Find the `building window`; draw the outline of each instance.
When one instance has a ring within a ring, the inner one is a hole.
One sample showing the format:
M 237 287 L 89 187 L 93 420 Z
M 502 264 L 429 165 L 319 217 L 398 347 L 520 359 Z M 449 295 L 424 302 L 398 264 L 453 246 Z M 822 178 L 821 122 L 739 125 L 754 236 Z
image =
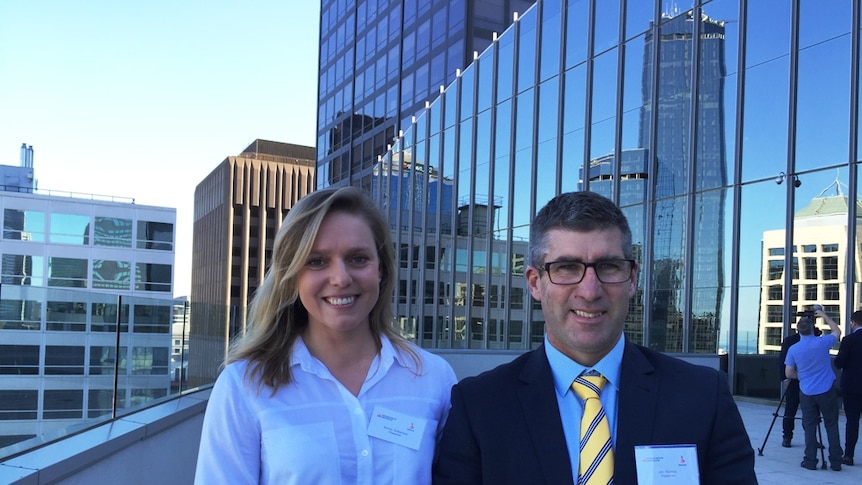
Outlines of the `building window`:
M 134 375 L 168 375 L 169 349 L 166 347 L 133 347 L 131 359 L 132 366 L 130 371 Z
M 514 286 L 509 289 L 510 298 L 509 301 L 511 309 L 524 310 L 524 288 Z
M 782 300 L 783 294 L 781 285 L 770 285 L 768 288 L 768 300 Z
M 88 393 L 88 418 L 95 418 L 112 413 L 114 393 L 111 389 L 91 389 Z M 118 409 L 122 409 L 126 407 L 126 396 L 124 391 L 117 394 L 117 401 L 116 405 Z
M 823 285 L 824 291 L 823 299 L 830 301 L 836 301 L 840 300 L 839 284 L 832 283 Z
M 0 282 L 4 284 L 24 286 L 44 286 L 44 279 L 43 256 L 38 256 L 11 254 L 2 254 L 2 274 L 0 274 Z
M 43 419 L 81 419 L 83 415 L 83 390 L 44 390 Z
M 27 210 L 11 209 L 4 209 L 3 230 L 3 239 L 10 240 L 41 242 L 45 242 L 45 212 Z
M 38 390 L 0 390 L 0 421 L 9 420 L 33 420 L 37 419 L 38 400 Z M 0 355 L 1 360 L 3 355 Z
M 783 307 L 780 305 L 767 305 L 767 322 L 772 323 L 779 323 L 783 322 Z
M 90 348 L 89 369 L 89 375 L 115 375 L 115 368 L 118 375 L 127 375 L 127 347 L 121 345 L 119 355 L 115 351 L 116 347 L 112 346 L 94 346 Z M 119 365 L 114 365 L 119 356 Z
M 838 280 L 838 256 L 830 256 L 821 258 L 822 270 L 822 280 Z
M 485 295 L 485 285 L 481 284 L 472 284 L 472 307 L 484 307 Z
M 84 346 L 46 346 L 45 351 L 45 375 L 84 375 Z
M 125 261 L 116 261 L 96 259 L 92 261 L 93 269 L 93 288 L 108 289 L 129 290 L 131 283 L 131 266 L 129 262 Z
M 150 263 L 136 263 L 136 280 L 135 289 L 139 291 L 146 291 L 171 292 L 171 281 L 172 277 L 170 265 Z
M 783 273 L 784 265 L 783 260 L 769 260 L 769 267 L 768 280 L 774 280 L 781 279 Z
M 837 243 L 833 243 L 831 244 L 826 244 L 822 245 L 822 252 L 828 253 L 829 252 L 838 252 L 838 245 Z
M 39 371 L 40 346 L 36 345 L 0 345 L 0 375 L 38 375 Z
M 434 269 L 436 266 L 436 260 L 435 256 L 436 252 L 436 248 L 433 246 L 426 246 L 425 251 L 425 269 Z
M 531 344 L 535 346 L 543 343 L 545 322 L 543 321 L 536 322 L 531 322 Z
M 523 342 L 523 321 L 511 320 L 513 321 L 509 321 L 508 328 L 508 339 L 510 344 L 513 345 L 520 346 Z
M 765 345 L 777 346 L 781 346 L 782 334 L 782 327 L 766 327 L 765 332 Z
M 816 258 L 812 257 L 804 257 L 803 260 L 803 264 L 805 279 L 813 280 L 817 280 L 817 262 Z
M 117 304 L 113 303 L 92 303 L 91 308 L 91 331 L 98 332 L 116 332 L 116 326 L 118 318 L 117 311 Z M 120 317 L 121 333 L 127 333 L 129 320 L 129 304 L 123 304 Z
M 138 221 L 137 228 L 137 249 L 143 249 L 164 250 L 171 251 L 173 248 L 173 224 L 161 222 Z
M 134 314 L 133 331 L 136 333 L 161 333 L 166 334 L 170 332 L 170 327 L 172 320 L 172 307 L 164 305 L 134 305 Z
M 523 276 L 525 267 L 525 258 L 523 254 L 517 254 L 517 253 L 513 255 L 512 266 L 512 270 L 511 274 L 515 276 Z
M 89 245 L 90 237 L 90 216 L 55 213 L 50 215 L 49 241 L 53 243 L 84 245 Z
M 808 244 L 810 245 L 803 245 L 802 248 L 804 253 L 812 253 L 816 252 L 816 245 L 812 244 Z
M 57 287 L 86 288 L 87 284 L 88 261 L 86 259 L 55 257 L 50 257 L 48 264 L 48 286 Z
M 87 318 L 86 311 L 86 303 L 82 302 L 52 301 L 46 302 L 46 329 L 50 331 L 85 331 Z
M 814 284 L 806 284 L 804 286 L 805 296 L 805 300 L 814 301 L 818 300 L 818 285 Z
M 0 329 L 13 330 L 41 330 L 41 302 L 34 300 L 24 300 L 4 299 L 0 301 Z
M 484 340 L 484 323 L 481 318 L 471 318 L 471 340 L 480 342 Z
M 434 340 L 434 317 L 425 316 L 422 321 L 422 340 L 426 342 L 430 342 Z M 437 347 L 436 346 L 432 344 L 433 347 Z
M 132 248 L 132 220 L 109 217 L 102 217 L 96 216 L 95 221 L 93 238 L 95 246 Z
M 771 256 L 783 256 L 784 254 L 784 248 L 782 247 L 780 248 L 769 248 L 768 251 L 768 255 Z

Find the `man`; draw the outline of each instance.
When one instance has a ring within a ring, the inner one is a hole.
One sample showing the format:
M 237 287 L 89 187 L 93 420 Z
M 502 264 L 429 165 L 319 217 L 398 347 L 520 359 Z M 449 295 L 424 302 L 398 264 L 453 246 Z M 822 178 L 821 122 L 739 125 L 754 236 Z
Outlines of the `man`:
M 862 311 L 856 311 L 851 316 L 851 327 L 850 332 L 841 342 L 835 361 L 835 366 L 842 370 L 840 384 L 846 418 L 845 431 L 845 443 L 843 463 L 849 465 L 854 465 L 854 456 L 855 448 L 858 438 L 860 415 L 862 411 Z
M 798 379 L 787 379 L 785 371 L 786 366 L 785 362 L 788 349 L 800 340 L 800 334 L 797 332 L 785 338 L 782 342 L 779 359 L 780 363 L 780 377 L 784 389 L 785 409 L 783 420 L 783 434 L 782 447 L 791 447 L 791 442 L 795 426 L 795 420 L 799 405 L 799 383 Z M 815 335 L 820 336 L 820 330 L 815 326 Z
M 608 381 L 601 387 L 600 402 L 610 430 L 610 450 L 612 481 L 619 484 L 637 484 L 639 473 L 649 473 L 644 464 L 638 469 L 635 446 L 670 445 L 650 449 L 657 455 L 645 461 L 667 458 L 680 467 L 697 462 L 697 469 L 680 470 L 699 474 L 700 484 L 756 484 L 753 449 L 723 373 L 707 367 L 690 364 L 627 341 L 623 333 L 630 300 L 636 293 L 638 267 L 633 258 L 632 235 L 626 218 L 613 202 L 593 192 L 578 192 L 558 195 L 539 211 L 531 226 L 527 283 L 533 297 L 540 301 L 547 325 L 543 346 L 477 377 L 468 378 L 453 387 L 450 413 L 439 443 L 433 473 L 434 484 L 561 484 L 578 482 L 581 465 L 579 432 L 592 433 L 592 429 L 581 425 L 581 417 L 587 413 L 583 400 L 570 385 L 597 372 Z
M 797 330 L 801 336 L 799 342 L 789 348 L 785 363 L 786 377 L 799 379 L 800 387 L 800 405 L 802 409 L 805 444 L 804 456 L 801 466 L 816 471 L 818 460 L 815 452 L 820 448 L 817 438 L 820 416 L 822 414 L 829 444 L 829 459 L 832 470 L 840 471 L 842 463 L 842 451 L 839 440 L 838 419 L 838 398 L 835 386 L 835 377 L 832 367 L 829 349 L 840 340 L 841 331 L 837 324 L 821 308 L 814 311 L 814 316 L 823 318 L 828 324 L 832 333 L 818 337 L 814 333 L 814 318 L 802 315 L 797 324 Z

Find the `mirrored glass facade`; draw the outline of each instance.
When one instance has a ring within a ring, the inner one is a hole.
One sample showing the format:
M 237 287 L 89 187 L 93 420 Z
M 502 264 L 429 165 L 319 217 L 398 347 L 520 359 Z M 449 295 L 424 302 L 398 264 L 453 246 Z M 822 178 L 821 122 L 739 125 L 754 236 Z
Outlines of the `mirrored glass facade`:
M 752 2 L 733 0 L 678 2 L 571 0 L 540 0 L 523 14 L 430 102 L 396 139 L 390 151 L 372 167 L 372 192 L 389 214 L 401 258 L 402 276 L 395 303 L 403 330 L 428 348 L 529 349 L 542 342 L 542 311 L 530 300 L 523 277 L 529 221 L 537 209 L 558 192 L 592 190 L 616 199 L 630 219 L 639 265 L 639 293 L 632 301 L 626 333 L 631 340 L 667 353 L 718 354 L 738 394 L 779 398 L 778 352 L 782 338 L 790 333 L 798 312 L 818 303 L 846 330 L 850 312 L 861 307 L 858 181 L 860 29 L 860 2 Z M 321 176 L 321 186 L 333 182 Z

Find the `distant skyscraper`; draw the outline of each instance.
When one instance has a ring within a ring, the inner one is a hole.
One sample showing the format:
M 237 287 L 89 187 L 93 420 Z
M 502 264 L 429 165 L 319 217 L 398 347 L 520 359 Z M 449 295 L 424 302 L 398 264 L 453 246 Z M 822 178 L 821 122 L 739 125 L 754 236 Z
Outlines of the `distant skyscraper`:
M 228 157 L 197 186 L 195 192 L 193 234 L 193 256 L 191 274 L 191 298 L 192 304 L 189 351 L 195 355 L 190 361 L 189 378 L 192 384 L 212 382 L 225 357 L 228 341 L 244 327 L 246 307 L 265 274 L 270 261 L 274 238 L 285 215 L 298 199 L 314 190 L 314 148 L 264 140 L 256 140 L 239 155 Z
M 725 190 L 711 190 L 727 184 L 727 162 L 725 142 L 724 83 L 724 23 L 702 15 L 698 23 L 690 13 L 673 18 L 665 17 L 656 37 L 650 29 L 646 35 L 643 55 L 644 65 L 641 81 L 643 98 L 639 126 L 639 147 L 624 147 L 618 163 L 612 154 L 592 161 L 589 168 L 590 189 L 612 197 L 615 165 L 620 169 L 620 204 L 624 206 L 655 198 L 651 257 L 643 258 L 644 264 L 651 264 L 651 305 L 649 333 L 643 341 L 659 351 L 682 352 L 685 321 L 685 281 L 692 282 L 690 345 L 692 352 L 711 352 L 716 349 L 724 283 L 724 218 Z M 630 217 L 634 234 L 641 234 L 647 229 L 642 225 L 643 217 Z M 689 260 L 685 253 L 686 241 L 690 236 L 698 243 Z M 694 56 L 699 57 L 697 90 L 692 89 Z M 646 176 L 651 171 L 649 146 L 656 146 L 653 156 L 655 173 L 652 181 Z M 691 106 L 694 92 L 697 97 L 697 120 L 693 120 Z M 629 336 L 640 335 L 640 322 L 634 322 Z M 700 192 L 692 206 L 686 194 L 692 190 Z M 694 273 L 691 279 L 685 276 L 686 260 Z M 657 72 L 653 63 L 654 48 L 659 50 Z M 658 111 L 652 109 L 653 94 L 657 95 Z M 658 80 L 657 94 L 652 87 L 654 74 Z M 692 144 L 692 132 L 698 133 L 696 144 Z M 695 213 L 688 216 L 689 206 Z

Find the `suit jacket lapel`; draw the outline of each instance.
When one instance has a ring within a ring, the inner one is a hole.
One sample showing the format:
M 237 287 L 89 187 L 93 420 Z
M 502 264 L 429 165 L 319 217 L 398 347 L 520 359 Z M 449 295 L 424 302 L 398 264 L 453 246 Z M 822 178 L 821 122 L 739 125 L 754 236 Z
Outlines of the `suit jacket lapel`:
M 533 351 L 520 376 L 522 386 L 517 390 L 529 436 L 538 458 L 545 483 L 555 484 L 566 483 L 573 483 L 572 471 L 564 435 L 550 367 L 543 346 Z
M 627 341 L 622 357 L 617 412 L 617 428 L 615 450 L 615 483 L 637 483 L 634 450 L 634 446 L 652 442 L 653 428 L 652 420 L 644 417 L 656 415 L 658 404 L 658 382 L 652 365 L 635 345 Z

